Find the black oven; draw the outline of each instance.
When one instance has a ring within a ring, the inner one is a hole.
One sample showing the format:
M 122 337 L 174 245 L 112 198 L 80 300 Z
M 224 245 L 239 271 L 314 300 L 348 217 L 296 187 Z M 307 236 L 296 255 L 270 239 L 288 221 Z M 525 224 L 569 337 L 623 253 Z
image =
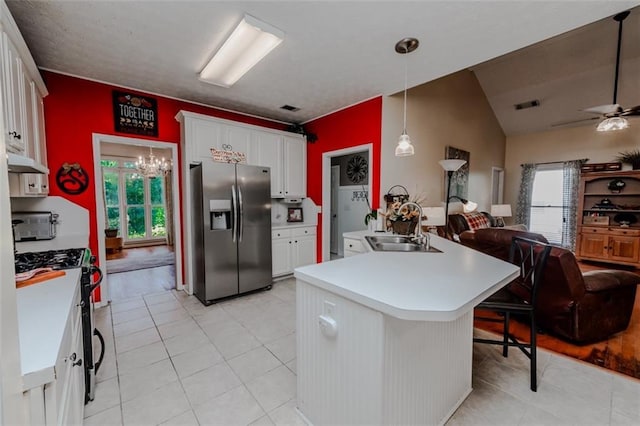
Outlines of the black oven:
M 101 270 L 95 265 L 95 256 L 88 255 L 88 261 L 83 262 L 81 278 L 81 286 L 82 328 L 83 337 L 85 378 L 85 404 L 94 399 L 95 395 L 96 375 L 103 360 L 105 349 L 105 345 L 104 338 L 94 324 L 93 311 L 93 305 L 91 300 L 91 296 L 94 290 L 99 287 L 103 277 Z M 96 360 L 94 345 L 94 335 L 100 343 L 100 350 Z
M 95 393 L 95 377 L 103 359 L 105 350 L 104 340 L 100 332 L 95 328 L 93 314 L 93 304 L 91 300 L 91 296 L 94 290 L 99 287 L 102 280 L 102 273 L 95 263 L 95 257 L 91 255 L 90 250 L 83 248 L 66 249 L 19 253 L 15 254 L 15 267 L 16 273 L 26 272 L 38 268 L 49 267 L 55 269 L 66 269 L 81 268 L 81 283 L 80 287 L 81 295 L 81 313 L 83 340 L 85 383 L 85 403 L 94 399 Z M 99 353 L 94 346 L 94 335 L 100 344 Z M 97 351 L 99 355 L 95 356 Z

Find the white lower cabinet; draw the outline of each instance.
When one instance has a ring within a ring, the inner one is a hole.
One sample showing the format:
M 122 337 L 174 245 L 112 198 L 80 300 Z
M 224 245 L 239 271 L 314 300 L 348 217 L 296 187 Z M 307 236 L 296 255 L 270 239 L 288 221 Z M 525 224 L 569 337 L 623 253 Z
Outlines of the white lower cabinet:
M 348 257 L 362 253 L 365 251 L 361 241 L 362 240 L 350 238 L 344 238 L 344 258 Z
M 83 344 L 80 301 L 78 291 L 78 297 L 75 301 L 69 315 L 55 366 L 55 380 L 32 389 L 27 390 L 25 395 L 28 401 L 31 425 L 83 425 L 85 386 Z
M 316 263 L 316 229 L 313 225 L 309 227 L 305 227 L 278 229 L 272 231 L 272 274 L 274 277 L 292 273 L 295 268 L 306 265 Z

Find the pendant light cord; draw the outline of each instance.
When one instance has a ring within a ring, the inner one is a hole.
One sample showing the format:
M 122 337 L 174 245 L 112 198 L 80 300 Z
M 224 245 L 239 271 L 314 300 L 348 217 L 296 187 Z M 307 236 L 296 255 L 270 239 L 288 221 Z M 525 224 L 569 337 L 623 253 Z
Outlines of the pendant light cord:
M 405 134 L 407 133 L 406 128 L 406 118 L 407 104 L 406 106 L 407 100 L 407 76 L 408 72 L 407 71 L 408 67 L 407 62 L 408 61 L 407 54 L 408 52 L 405 51 L 405 76 L 404 97 L 404 107 L 403 122 L 404 128 L 403 133 Z
M 618 77 L 619 79 L 619 68 L 621 48 L 622 30 L 623 22 L 624 18 L 619 21 L 618 38 L 616 60 L 615 76 L 614 85 L 614 91 L 613 104 L 617 104 Z

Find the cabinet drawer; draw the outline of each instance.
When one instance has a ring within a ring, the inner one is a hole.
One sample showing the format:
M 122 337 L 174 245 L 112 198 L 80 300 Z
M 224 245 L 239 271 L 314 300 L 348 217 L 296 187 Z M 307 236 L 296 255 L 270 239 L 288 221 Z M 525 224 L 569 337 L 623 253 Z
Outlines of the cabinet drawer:
M 301 228 L 295 228 L 291 229 L 291 236 L 295 237 L 300 236 L 311 235 L 315 235 L 316 233 L 316 228 L 314 227 L 303 227 Z
M 582 233 L 587 234 L 609 234 L 610 232 L 609 228 L 605 227 L 583 227 L 582 229 Z
M 612 228 L 608 231 L 610 235 L 621 236 L 640 236 L 640 230 L 634 229 L 622 228 L 618 229 Z
M 345 253 L 348 249 L 348 251 L 363 252 L 364 250 L 361 240 L 346 238 L 344 240 L 344 247 Z
M 272 230 L 272 239 L 287 238 L 291 237 L 291 229 L 280 229 L 276 230 Z

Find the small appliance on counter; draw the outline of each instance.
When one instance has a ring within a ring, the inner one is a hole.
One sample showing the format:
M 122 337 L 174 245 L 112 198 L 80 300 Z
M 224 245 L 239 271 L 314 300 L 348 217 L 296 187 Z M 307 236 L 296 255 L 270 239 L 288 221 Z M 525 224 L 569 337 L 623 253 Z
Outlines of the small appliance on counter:
M 33 212 L 12 212 L 12 223 L 16 223 L 14 230 L 16 242 L 44 240 L 50 240 L 56 237 L 56 226 L 58 223 L 58 214 L 48 211 L 35 211 Z

